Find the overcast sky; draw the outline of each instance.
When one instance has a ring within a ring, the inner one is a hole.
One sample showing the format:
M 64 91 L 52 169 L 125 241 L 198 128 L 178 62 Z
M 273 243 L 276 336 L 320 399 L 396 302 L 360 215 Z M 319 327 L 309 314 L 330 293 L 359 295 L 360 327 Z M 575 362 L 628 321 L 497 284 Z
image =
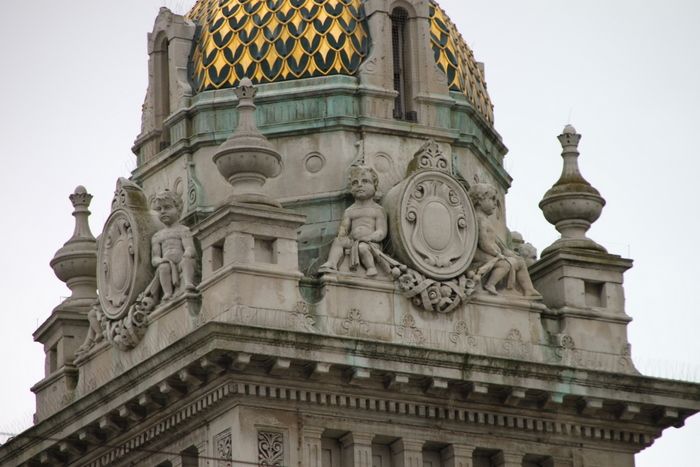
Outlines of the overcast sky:
M 698 213 L 698 129 L 700 117 L 700 2 L 693 0 L 509 0 L 489 1 L 441 0 L 442 5 L 485 66 L 489 92 L 495 105 L 496 127 L 510 150 L 505 166 L 515 180 L 507 199 L 508 224 L 541 250 L 557 239 L 555 228 L 547 223 L 537 206 L 544 192 L 556 181 L 561 170 L 560 147 L 556 137 L 569 122 L 582 134 L 580 166 L 584 175 L 606 197 L 607 205 L 589 235 L 612 252 L 635 259 L 635 267 L 624 275 L 628 314 L 635 318 L 629 329 L 635 363 L 645 374 L 700 382 L 700 319 L 695 292 L 698 287 L 700 217 Z M 47 265 L 57 249 L 71 236 L 73 224 L 68 196 L 77 184 L 84 184 L 93 195 L 91 226 L 97 236 L 107 216 L 116 177 L 129 175 L 136 163 L 130 148 L 140 128 L 140 108 L 146 88 L 146 38 L 162 0 L 6 1 L 0 33 L 2 111 L 0 129 L 3 169 L 0 173 L 3 255 L 0 284 L 4 307 L 0 311 L 0 373 L 5 381 L 0 387 L 0 431 L 15 433 L 29 426 L 35 403 L 29 388 L 43 377 L 43 351 L 30 335 L 69 292 Z M 680 430 L 671 429 L 636 460 L 639 467 L 696 466 L 700 415 Z M 165 1 L 175 12 L 185 12 L 194 1 Z

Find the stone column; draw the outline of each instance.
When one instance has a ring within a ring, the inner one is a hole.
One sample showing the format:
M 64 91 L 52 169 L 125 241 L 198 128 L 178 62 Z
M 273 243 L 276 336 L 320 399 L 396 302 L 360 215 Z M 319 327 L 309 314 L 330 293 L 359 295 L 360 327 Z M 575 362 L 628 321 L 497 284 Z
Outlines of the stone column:
M 322 467 L 322 445 L 321 440 L 324 429 L 317 427 L 303 427 L 303 465 L 309 467 Z
M 368 433 L 363 433 L 351 432 L 339 439 L 343 449 L 342 458 L 344 467 L 372 467 L 372 448 L 371 444 L 373 435 Z
M 522 467 L 523 459 L 523 455 L 510 452 L 501 451 L 494 455 L 492 460 L 494 467 Z
M 408 439 L 402 438 L 391 444 L 393 467 L 423 467 L 423 460 L 422 449 L 425 441 L 420 440 Z
M 473 455 L 474 447 L 470 445 L 460 444 L 451 444 L 442 451 L 442 457 L 443 467 L 473 467 Z

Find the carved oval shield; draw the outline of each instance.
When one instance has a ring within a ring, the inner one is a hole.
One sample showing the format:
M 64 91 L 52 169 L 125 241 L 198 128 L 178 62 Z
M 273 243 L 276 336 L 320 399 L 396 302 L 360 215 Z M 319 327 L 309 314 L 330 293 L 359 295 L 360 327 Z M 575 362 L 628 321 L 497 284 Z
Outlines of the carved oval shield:
M 153 276 L 151 261 L 150 240 L 157 227 L 148 208 L 145 196 L 139 187 L 126 180 L 120 179 L 112 206 L 112 212 L 106 222 L 98 244 L 98 267 L 97 276 L 100 304 L 106 317 L 113 320 L 121 319 L 125 315 L 140 293 L 147 287 Z
M 391 228 L 391 242 L 396 256 L 403 262 L 427 276 L 437 280 L 451 279 L 464 273 L 472 261 L 476 249 L 478 233 L 474 210 L 465 188 L 447 173 L 432 170 L 418 171 L 391 190 L 385 199 L 385 207 L 389 215 Z

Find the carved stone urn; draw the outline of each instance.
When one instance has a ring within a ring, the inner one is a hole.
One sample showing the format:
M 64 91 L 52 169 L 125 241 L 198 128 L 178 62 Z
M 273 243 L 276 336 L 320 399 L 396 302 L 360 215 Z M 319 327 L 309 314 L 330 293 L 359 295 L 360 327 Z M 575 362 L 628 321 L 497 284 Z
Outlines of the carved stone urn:
M 67 284 L 73 294 L 64 303 L 78 305 L 89 305 L 97 298 L 96 289 L 97 249 L 96 240 L 90 230 L 88 219 L 90 214 L 89 207 L 92 197 L 83 186 L 78 186 L 69 198 L 74 208 L 75 227 L 72 237 L 56 253 L 50 264 L 56 275 L 59 279 Z
M 218 149 L 213 157 L 213 161 L 221 174 L 233 187 L 233 194 L 230 199 L 235 202 L 259 204 L 281 207 L 279 203 L 268 196 L 263 192 L 263 186 L 268 178 L 273 178 L 279 175 L 282 168 L 281 157 L 274 147 L 259 130 L 256 123 L 254 98 L 257 92 L 250 79 L 244 78 L 235 92 L 239 99 L 238 108 L 238 124 L 236 129 L 233 133 Z
M 599 217 L 605 204 L 605 200 L 600 195 L 599 191 L 583 178 L 578 168 L 578 147 L 581 137 L 572 125 L 567 125 L 562 134 L 558 138 L 562 146 L 563 168 L 562 173 L 558 181 L 547 191 L 539 205 L 545 217 L 561 234 L 561 238 L 556 241 L 542 252 L 543 257 L 561 248 L 571 248 L 595 250 L 605 252 L 605 248 L 585 236 L 590 227 Z

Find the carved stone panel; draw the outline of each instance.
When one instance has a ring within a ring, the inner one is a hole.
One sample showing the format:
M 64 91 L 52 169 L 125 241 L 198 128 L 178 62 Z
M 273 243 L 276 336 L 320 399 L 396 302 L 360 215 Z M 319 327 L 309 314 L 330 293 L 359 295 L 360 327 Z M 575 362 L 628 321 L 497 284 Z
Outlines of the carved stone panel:
M 268 467 L 282 467 L 284 464 L 284 437 L 282 433 L 265 431 L 258 431 L 258 465 Z
M 476 248 L 478 235 L 475 213 L 465 188 L 455 179 L 445 172 L 431 169 L 423 169 L 415 173 L 388 193 L 384 204 L 389 216 L 392 246 L 397 259 L 427 276 L 437 280 L 452 279 L 464 273 L 472 261 Z
M 218 463 L 218 467 L 231 467 L 233 458 L 232 447 L 232 438 L 231 429 L 229 428 L 214 437 L 214 444 L 216 452 L 216 456 L 219 460 Z
M 151 265 L 150 239 L 160 225 L 151 215 L 146 197 L 141 188 L 126 179 L 119 178 L 112 205 L 112 212 L 106 222 L 98 246 L 98 285 L 100 302 L 103 314 L 111 320 L 116 320 L 124 317 L 141 292 L 148 286 L 153 276 L 153 269 Z

